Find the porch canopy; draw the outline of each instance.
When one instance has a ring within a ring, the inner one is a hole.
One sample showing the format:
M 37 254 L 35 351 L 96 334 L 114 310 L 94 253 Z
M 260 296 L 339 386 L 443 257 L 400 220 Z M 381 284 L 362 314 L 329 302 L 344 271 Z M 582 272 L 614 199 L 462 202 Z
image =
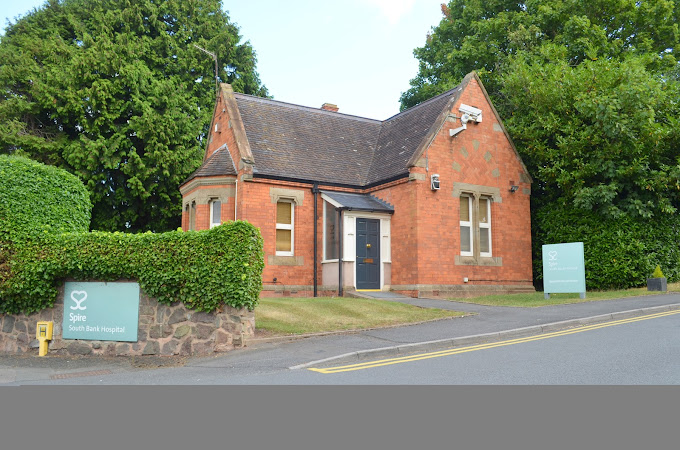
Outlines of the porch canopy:
M 341 208 L 344 210 L 352 210 L 370 212 L 385 213 L 394 214 L 394 207 L 388 203 L 369 194 L 357 194 L 341 192 L 327 191 L 321 191 L 322 198 L 332 204 L 337 208 Z

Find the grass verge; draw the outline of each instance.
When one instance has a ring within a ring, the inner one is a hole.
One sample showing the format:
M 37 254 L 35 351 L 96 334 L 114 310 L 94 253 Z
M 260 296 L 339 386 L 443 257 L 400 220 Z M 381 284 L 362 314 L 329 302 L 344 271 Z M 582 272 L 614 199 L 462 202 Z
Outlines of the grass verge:
M 375 328 L 422 322 L 431 320 L 463 316 L 462 312 L 430 308 L 423 308 L 407 304 L 382 300 L 358 298 L 319 297 L 315 298 L 261 298 L 255 310 L 256 329 L 270 334 L 281 335 L 295 335 L 346 330 Z
M 602 291 L 587 291 L 585 299 L 580 299 L 578 293 L 568 294 L 551 294 L 548 300 L 544 299 L 544 292 L 539 292 L 523 294 L 492 295 L 468 298 L 451 298 L 448 300 L 460 302 L 492 306 L 527 307 L 535 307 L 605 300 L 617 299 L 636 296 L 656 295 L 663 294 L 663 292 L 653 291 L 649 291 L 645 288 L 635 288 L 622 290 Z M 668 292 L 680 292 L 680 283 L 668 284 Z

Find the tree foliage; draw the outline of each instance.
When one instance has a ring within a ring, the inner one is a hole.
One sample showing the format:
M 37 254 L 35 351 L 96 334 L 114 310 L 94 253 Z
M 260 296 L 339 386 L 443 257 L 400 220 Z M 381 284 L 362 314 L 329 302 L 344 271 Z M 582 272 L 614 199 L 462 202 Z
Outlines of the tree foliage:
M 257 95 L 268 95 L 257 74 L 255 53 L 248 42 L 241 43 L 237 28 L 223 10 L 221 0 L 49 0 L 46 4 L 9 25 L 0 41 L 0 152 L 27 155 L 36 160 L 64 168 L 81 178 L 92 195 L 92 229 L 130 231 L 175 229 L 179 224 L 181 202 L 178 186 L 200 164 L 203 152 L 199 138 L 207 132 L 215 98 L 214 60 L 196 48 L 194 44 L 218 54 L 220 81 L 231 83 L 236 91 Z
M 499 87 L 498 74 L 508 71 L 504 64 L 515 55 L 522 52 L 539 53 L 545 43 L 562 47 L 562 55 L 571 66 L 590 60 L 601 58 L 620 58 L 627 54 L 650 54 L 658 57 L 649 61 L 651 67 L 658 68 L 666 58 L 666 63 L 673 64 L 678 38 L 678 11 L 675 7 L 676 0 L 526 0 L 451 0 L 448 4 L 442 5 L 443 20 L 428 35 L 425 45 L 414 50 L 414 55 L 419 61 L 419 72 L 411 82 L 412 87 L 401 96 L 402 108 L 410 107 L 455 86 L 468 73 L 474 70 L 479 73 L 491 95 L 496 95 Z
M 629 56 L 621 60 L 611 59 L 588 60 L 574 67 L 561 57 L 543 64 L 524 57 L 514 58 L 501 78 L 506 123 L 537 183 L 532 191 L 535 206 L 539 208 L 559 202 L 581 209 L 596 212 L 603 217 L 618 217 L 622 215 L 647 218 L 676 212 L 680 202 L 680 161 L 678 157 L 678 85 L 667 81 L 663 75 L 647 70 L 645 57 Z M 555 56 L 559 48 L 550 53 Z
M 478 71 L 534 181 L 532 188 L 532 227 L 535 261 L 540 261 L 540 244 L 586 240 L 585 228 L 589 228 L 612 248 L 604 259 L 591 252 L 586 254 L 586 266 L 590 265 L 589 288 L 624 287 L 641 284 L 651 263 L 646 256 L 655 246 L 650 236 L 674 235 L 675 225 L 662 222 L 680 209 L 680 105 L 680 69 L 676 59 L 679 36 L 678 21 L 680 10 L 677 0 L 453 0 L 442 6 L 443 19 L 430 33 L 424 46 L 413 51 L 420 62 L 419 72 L 401 98 L 403 109 L 456 86 L 469 71 Z M 669 271 L 675 275 L 680 269 L 677 253 L 664 246 Z M 656 240 L 666 246 L 677 245 L 675 238 Z M 647 236 L 636 232 L 644 221 L 648 225 Z M 604 248 L 590 238 L 587 243 L 595 250 Z M 611 246 L 619 238 L 626 240 L 619 245 Z M 541 279 L 540 271 L 535 271 L 534 278 Z

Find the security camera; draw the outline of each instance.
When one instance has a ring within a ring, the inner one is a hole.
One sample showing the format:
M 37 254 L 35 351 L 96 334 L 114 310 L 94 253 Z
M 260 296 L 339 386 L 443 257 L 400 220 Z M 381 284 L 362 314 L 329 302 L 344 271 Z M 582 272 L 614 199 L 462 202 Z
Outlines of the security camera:
M 465 113 L 467 114 L 463 114 L 460 119 L 462 124 L 464 125 L 468 123 L 468 122 L 471 118 L 469 114 Z
M 476 122 L 482 122 L 482 110 L 465 104 L 461 104 L 459 108 L 460 112 L 464 115 L 468 115 L 469 119 L 467 120 L 472 120 Z

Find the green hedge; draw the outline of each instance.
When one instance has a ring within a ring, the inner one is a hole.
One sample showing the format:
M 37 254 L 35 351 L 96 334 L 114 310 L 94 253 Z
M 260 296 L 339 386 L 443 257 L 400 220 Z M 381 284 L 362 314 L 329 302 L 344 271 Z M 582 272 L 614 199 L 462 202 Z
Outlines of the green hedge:
M 583 241 L 586 273 L 586 287 L 590 290 L 621 289 L 646 285 L 646 279 L 651 276 L 656 266 L 659 265 L 670 282 L 680 280 L 680 217 L 676 215 L 669 215 L 653 219 L 633 219 L 629 218 L 607 219 L 588 211 L 558 207 L 545 207 L 534 216 L 534 276 L 537 281 L 542 281 L 542 268 L 541 245 Z
M 62 169 L 42 164 L 24 157 L 0 155 L 0 240 L 5 239 L 13 240 L 28 233 L 39 232 L 68 232 L 85 231 L 89 230 L 92 206 L 87 189 L 77 177 Z
M 96 232 L 55 234 L 43 233 L 15 242 L 8 260 L 8 276 L 0 280 L 0 312 L 13 313 L 32 313 L 54 305 L 58 287 L 64 279 L 107 281 L 122 279 L 136 279 L 145 293 L 167 305 L 179 300 L 189 308 L 200 311 L 211 312 L 225 305 L 252 310 L 256 306 L 262 286 L 262 272 L 264 263 L 262 239 L 258 229 L 245 221 L 235 221 L 204 231 L 133 234 Z

